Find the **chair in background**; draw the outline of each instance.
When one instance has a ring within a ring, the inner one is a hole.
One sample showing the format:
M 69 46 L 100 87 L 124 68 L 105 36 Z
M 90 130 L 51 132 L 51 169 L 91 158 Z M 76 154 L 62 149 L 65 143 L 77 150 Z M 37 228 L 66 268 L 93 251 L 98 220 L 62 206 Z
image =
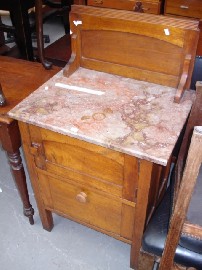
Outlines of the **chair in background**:
M 48 7 L 49 7 L 56 10 L 56 14 L 62 18 L 62 21 L 64 28 L 66 34 L 69 34 L 69 14 L 71 7 L 71 6 L 74 2 L 74 0 L 60 0 L 56 1 L 50 0 L 42 0 L 42 3 Z
M 2 31 L 0 31 L 0 54 L 4 54 L 8 52 L 9 50 L 8 45 L 7 47 L 4 35 L 4 32 Z M 2 24 L 1 15 L 0 18 L 0 27 Z
M 198 81 L 202 81 L 202 56 L 196 56 L 195 60 L 194 69 L 193 71 L 191 84 L 190 89 L 195 89 L 196 82 Z M 201 39 L 202 41 L 202 36 Z M 202 52 L 202 47 L 201 50 Z
M 64 27 L 65 29 L 65 33 L 69 33 L 69 16 L 68 16 L 70 9 L 72 3 L 73 5 L 73 0 L 62 0 L 59 2 L 55 2 L 51 0 L 35 0 L 35 4 L 36 22 L 36 26 L 37 42 L 38 52 L 39 58 L 42 64 L 46 69 L 50 69 L 52 65 L 52 63 L 46 60 L 45 57 L 44 50 L 43 31 L 43 19 L 42 8 L 43 4 L 47 5 L 49 7 L 54 8 L 58 8 L 61 12 L 63 20 Z
M 17 46 L 18 46 L 20 53 L 20 54 L 23 59 L 33 61 L 34 58 L 32 45 L 31 32 L 29 21 L 29 17 L 28 10 L 33 7 L 34 7 L 36 1 L 32 0 L 1 0 L 0 3 L 0 10 L 9 11 L 11 19 L 13 26 L 7 26 L 1 23 L 0 24 L 0 31 L 5 32 L 11 32 L 14 34 Z
M 45 60 L 44 55 L 44 45 L 43 24 L 45 20 L 54 15 L 60 14 L 64 27 L 66 33 L 69 33 L 69 20 L 68 16 L 70 9 L 73 0 L 57 0 L 59 1 L 45 0 L 0 0 L 0 10 L 7 11 L 10 13 L 10 17 L 12 22 L 12 26 L 6 25 L 0 21 L 0 31 L 10 33 L 14 35 L 15 41 L 19 50 L 20 54 L 20 58 L 27 60 L 34 61 L 34 54 L 32 44 L 32 35 L 36 30 L 37 45 L 39 58 L 46 69 L 51 68 L 51 63 Z M 29 10 L 35 8 L 35 16 L 30 17 Z M 47 9 L 42 7 L 47 5 Z
M 196 192 L 192 195 L 202 160 L 202 87 L 202 82 L 197 82 L 196 89 L 196 98 L 189 117 L 179 154 L 176 166 L 172 174 L 172 182 L 159 206 L 147 227 L 142 240 L 142 247 L 139 258 L 138 270 L 148 270 L 153 269 L 154 264 L 160 262 L 159 270 L 182 269 L 194 269 L 202 269 L 202 216 L 199 211 L 202 211 L 202 197 L 200 193 L 198 196 Z M 197 190 L 202 190 L 202 179 L 198 179 L 197 184 Z M 195 125 L 200 125 L 200 127 L 196 128 L 193 134 L 191 145 L 190 138 Z M 186 168 L 184 169 L 184 162 L 187 156 Z M 184 170 L 182 182 L 180 182 L 183 170 Z M 187 158 L 188 147 L 190 143 L 189 153 Z M 173 261 L 178 265 L 173 266 Z M 189 209 L 188 208 L 191 199 L 191 203 Z M 173 215 L 171 210 L 174 209 Z M 172 216 L 171 222 L 169 217 Z
M 35 16 L 30 16 L 35 12 L 33 12 L 35 5 L 35 0 L 29 0 L 25 1 L 21 0 L 13 0 L 15 1 L 7 0 L 2 0 L 0 3 L 1 14 L 5 15 L 10 17 L 12 25 L 4 23 L 0 19 L 0 31 L 1 35 L 7 32 L 7 40 L 4 39 L 4 44 L 0 44 L 1 45 L 1 49 L 0 53 L 3 55 L 13 55 L 18 58 L 21 58 L 27 60 L 34 61 L 34 53 L 32 45 L 32 41 L 33 35 L 36 30 L 35 23 Z M 17 45 L 18 50 L 16 52 L 12 52 L 12 48 L 7 47 L 9 46 L 2 46 L 8 43 L 13 43 L 14 41 Z
M 173 213 L 170 223 L 170 226 L 162 258 L 160 262 L 160 269 L 163 270 L 171 269 L 175 269 L 173 263 L 176 250 L 178 244 L 185 249 L 188 250 L 187 255 L 181 254 L 182 260 L 178 262 L 188 267 L 193 267 L 197 269 L 202 269 L 202 222 L 201 213 L 202 197 L 200 193 L 198 197 L 199 198 L 195 198 L 194 187 L 198 189 L 202 190 L 202 169 L 200 177 L 198 178 L 200 169 L 202 164 L 202 126 L 197 126 L 194 130 L 188 154 L 186 165 L 183 176 Z M 193 211 L 194 209 L 189 208 L 190 203 L 196 203 L 194 206 L 197 211 Z

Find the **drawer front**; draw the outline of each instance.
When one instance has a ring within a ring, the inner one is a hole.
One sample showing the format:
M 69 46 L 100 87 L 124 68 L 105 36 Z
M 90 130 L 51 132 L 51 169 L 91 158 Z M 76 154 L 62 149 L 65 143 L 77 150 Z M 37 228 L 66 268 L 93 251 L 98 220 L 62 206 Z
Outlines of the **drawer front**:
M 143 1 L 125 0 L 88 0 L 88 5 L 99 7 L 112 8 L 116 9 L 120 9 L 132 11 L 142 12 L 155 14 L 159 14 L 160 12 L 160 10 L 161 2 L 157 0 L 158 1 Z
M 136 204 L 94 189 L 90 186 L 80 185 L 66 179 L 66 180 L 45 174 L 38 171 L 38 183 L 41 197 L 43 201 L 45 208 L 70 218 L 80 223 L 83 223 L 88 226 L 120 239 L 121 241 L 130 242 L 132 238 L 135 209 L 135 205 Z
M 94 190 L 87 187 L 83 187 L 79 185 L 76 185 L 66 181 L 64 182 L 60 179 L 53 177 L 41 174 L 39 174 L 39 184 L 41 192 L 41 196 L 43 199 L 45 206 L 56 212 L 60 213 L 82 223 L 82 222 L 96 227 L 115 234 L 120 235 L 121 219 L 121 200 L 117 199 L 115 200 L 113 196 L 109 196 L 104 193 L 98 192 Z
M 190 17 L 195 18 L 202 18 L 202 1 L 200 0 L 167 0 L 166 2 L 166 6 L 165 13 L 168 14 L 172 14 L 177 15 Z

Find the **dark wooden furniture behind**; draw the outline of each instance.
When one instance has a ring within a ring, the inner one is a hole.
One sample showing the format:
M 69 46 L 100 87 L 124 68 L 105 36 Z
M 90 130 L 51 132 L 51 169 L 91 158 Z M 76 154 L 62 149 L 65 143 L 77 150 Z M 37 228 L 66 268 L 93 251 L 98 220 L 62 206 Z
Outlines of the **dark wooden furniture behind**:
M 31 34 L 35 26 L 35 24 L 30 25 L 28 9 L 35 7 L 35 18 L 36 25 L 37 41 L 38 55 L 41 62 L 46 69 L 51 69 L 51 63 L 46 60 L 44 55 L 43 24 L 43 16 L 46 17 L 50 16 L 51 12 L 55 13 L 57 9 L 60 10 L 63 15 L 63 21 L 66 32 L 69 32 L 69 22 L 68 15 L 70 8 L 70 6 L 73 2 L 73 0 L 63 0 L 55 2 L 50 0 L 45 1 L 41 0 L 13 0 L 15 1 L 7 0 L 2 0 L 0 3 L 0 10 L 5 10 L 10 12 L 10 15 L 13 26 L 7 26 L 1 23 L 0 19 L 0 31 L 5 32 L 11 31 L 14 35 L 19 51 L 20 55 L 16 57 L 24 59 L 34 61 L 34 53 L 36 57 L 36 53 L 33 51 Z M 49 12 L 42 13 L 42 4 L 45 3 L 54 11 L 49 10 Z M 5 45 L 0 52 L 6 55 L 12 54 Z M 0 44 L 3 46 L 2 41 Z
M 33 216 L 34 212 L 30 203 L 26 183 L 26 179 L 22 162 L 19 150 L 21 146 L 21 140 L 17 121 L 14 120 L 6 116 L 6 113 L 16 105 L 57 72 L 60 68 L 54 67 L 51 71 L 47 71 L 38 63 L 29 62 L 12 58 L 4 57 L 0 57 L 0 80 L 2 87 L 6 100 L 6 107 L 0 107 L 0 141 L 2 144 L 3 149 L 7 152 L 9 160 L 14 177 L 15 182 L 19 192 L 21 199 L 23 203 L 24 212 L 25 216 L 29 217 L 30 223 L 33 224 Z
M 164 1 L 162 0 L 146 0 L 140 1 L 136 0 L 130 1 L 132 0 L 88 0 L 87 3 L 87 4 L 92 6 L 109 8 L 120 9 L 138 12 L 145 13 L 157 14 L 161 14 L 163 11 L 163 5 Z
M 48 46 L 44 49 L 45 58 L 52 63 L 57 66 L 61 67 L 65 67 L 65 66 L 70 58 L 71 54 L 71 39 L 70 34 L 66 34 L 55 42 Z
M 14 31 L 15 36 L 18 47 L 22 58 L 28 60 L 33 60 L 33 52 L 31 34 L 28 11 L 30 8 L 34 7 L 35 3 L 35 0 L 1 0 L 0 3 L 0 10 L 5 10 L 10 12 L 10 16 L 15 30 Z M 4 29 L 0 27 L 0 32 Z
M 35 0 L 35 4 L 36 24 L 37 42 L 38 52 L 39 58 L 42 64 L 46 69 L 50 69 L 52 65 L 52 63 L 59 66 L 63 66 L 68 62 L 69 58 L 69 53 L 71 53 L 70 47 L 70 43 L 68 42 L 69 38 L 69 13 L 73 0 L 63 0 L 55 2 L 51 0 Z M 42 9 L 43 3 L 47 5 L 48 7 L 52 8 L 56 8 L 60 10 L 63 16 L 63 23 L 65 28 L 65 32 L 66 34 L 63 39 L 62 37 L 59 41 L 58 39 L 55 44 L 51 44 L 51 46 L 45 50 L 44 51 L 43 29 L 43 14 Z M 47 55 L 47 60 L 46 58 Z
M 201 20 L 202 18 L 202 1 L 200 0 L 165 0 L 165 3 L 164 14 L 170 16 L 186 17 L 188 19 L 193 18 L 191 19 L 196 19 Z M 198 55 L 202 56 L 202 33 L 200 32 L 199 40 L 196 55 Z M 199 28 L 202 29 L 202 23 L 200 20 Z
M 177 15 L 185 17 L 196 18 L 202 18 L 202 4 L 200 0 L 166 0 L 165 3 L 165 14 L 170 14 Z
M 36 4 L 36 11 L 37 33 L 38 51 L 40 60 L 45 68 L 50 69 L 51 67 L 51 63 L 52 63 L 58 66 L 63 67 L 66 65 L 70 57 L 71 53 L 71 48 L 69 30 L 67 32 L 67 25 L 69 28 L 69 15 L 66 15 L 66 28 L 65 32 L 66 34 L 58 40 L 57 40 L 52 44 L 45 49 L 44 50 L 43 37 L 43 33 L 42 12 L 42 0 L 35 0 Z M 85 5 L 85 0 L 64 0 L 60 1 L 62 6 L 63 5 L 68 6 L 68 10 L 70 10 L 70 5 L 73 3 L 80 5 Z M 52 1 L 44 1 L 45 3 L 49 3 L 50 6 Z M 67 22 L 68 19 L 68 24 Z
M 5 53 L 9 52 L 10 48 L 5 44 L 5 39 L 4 32 L 0 30 L 0 55 L 4 55 Z M 2 21 L 0 16 L 0 26 L 2 23 Z

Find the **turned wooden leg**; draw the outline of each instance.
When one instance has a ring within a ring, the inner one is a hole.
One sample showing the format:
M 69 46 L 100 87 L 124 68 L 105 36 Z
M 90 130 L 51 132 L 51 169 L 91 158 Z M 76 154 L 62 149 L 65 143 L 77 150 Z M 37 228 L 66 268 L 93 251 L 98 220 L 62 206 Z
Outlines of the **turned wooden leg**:
M 26 182 L 26 178 L 24 169 L 21 158 L 19 149 L 21 145 L 20 133 L 19 130 L 18 126 L 17 121 L 13 120 L 11 120 L 6 123 L 0 123 L 0 133 L 2 145 L 3 149 L 7 152 L 8 157 L 13 174 L 15 183 L 17 188 L 23 204 L 24 214 L 25 216 L 29 218 L 29 220 L 30 224 L 34 224 L 33 216 L 34 214 L 34 210 L 31 205 L 29 199 L 28 191 Z
M 14 153 L 8 152 L 7 153 L 10 164 L 14 177 L 15 183 L 19 192 L 21 199 L 23 203 L 24 213 L 25 216 L 29 218 L 29 221 L 32 226 L 34 223 L 33 217 L 34 213 L 34 208 L 33 210 L 32 206 L 29 201 L 29 197 L 26 182 L 26 178 L 22 161 L 20 154 L 20 153 L 19 149 L 17 152 L 12 152 Z

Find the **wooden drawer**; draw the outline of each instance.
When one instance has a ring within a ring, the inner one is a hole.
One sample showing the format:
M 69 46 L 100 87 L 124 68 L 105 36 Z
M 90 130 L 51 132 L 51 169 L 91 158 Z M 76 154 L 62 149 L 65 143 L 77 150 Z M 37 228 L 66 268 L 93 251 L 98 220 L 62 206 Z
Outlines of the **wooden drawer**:
M 68 217 L 79 222 L 98 229 L 98 230 L 102 229 L 106 233 L 116 235 L 119 237 L 125 238 L 131 241 L 132 235 L 132 230 L 134 219 L 134 213 L 135 204 L 127 204 L 127 201 L 122 202 L 121 198 L 117 198 L 108 194 L 98 191 L 87 186 L 78 185 L 66 179 L 64 182 L 62 178 L 56 178 L 46 174 L 38 172 L 38 181 L 43 201 L 45 206 L 52 211 Z
M 146 1 L 126 0 L 88 0 L 88 5 L 99 7 L 112 8 L 116 9 L 120 9 L 132 11 L 136 11 L 155 14 L 160 14 L 161 6 L 161 1 L 157 0 L 152 1 Z
M 167 0 L 165 4 L 165 14 L 171 14 L 189 17 L 196 18 L 202 18 L 202 1 L 200 0 Z

